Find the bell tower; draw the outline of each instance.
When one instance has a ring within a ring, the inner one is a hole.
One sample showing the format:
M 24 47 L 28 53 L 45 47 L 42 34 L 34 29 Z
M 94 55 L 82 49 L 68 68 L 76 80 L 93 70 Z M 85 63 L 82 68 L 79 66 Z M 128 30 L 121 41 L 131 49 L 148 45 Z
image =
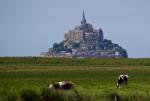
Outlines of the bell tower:
M 83 8 L 83 13 L 82 17 L 81 24 L 86 24 L 86 20 L 84 10 Z

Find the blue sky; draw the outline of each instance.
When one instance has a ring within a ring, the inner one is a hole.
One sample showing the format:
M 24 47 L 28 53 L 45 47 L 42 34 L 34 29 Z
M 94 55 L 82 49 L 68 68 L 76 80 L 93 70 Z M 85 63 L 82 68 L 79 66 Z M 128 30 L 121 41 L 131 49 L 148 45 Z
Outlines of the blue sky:
M 62 41 L 64 37 L 64 33 L 71 29 L 80 24 L 80 22 L 82 15 L 82 11 L 84 7 L 85 13 L 87 21 L 93 25 L 93 27 L 97 29 L 100 28 L 104 31 L 104 38 L 113 40 L 111 42 L 117 43 L 127 50 L 129 57 L 133 58 L 146 57 L 150 57 L 150 0 L 0 0 L 0 56 L 39 56 L 40 52 L 47 51 L 49 47 L 52 47 L 53 42 L 58 42 Z

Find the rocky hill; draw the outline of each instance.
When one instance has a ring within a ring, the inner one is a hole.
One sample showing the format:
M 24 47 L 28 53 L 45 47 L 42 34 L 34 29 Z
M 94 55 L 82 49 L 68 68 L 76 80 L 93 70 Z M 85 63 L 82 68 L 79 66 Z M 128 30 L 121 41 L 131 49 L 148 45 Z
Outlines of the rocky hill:
M 120 46 L 117 44 L 111 42 L 113 41 L 106 39 L 104 39 L 104 35 L 102 29 L 94 29 L 91 24 L 87 23 L 87 21 L 86 21 L 84 12 L 83 10 L 83 14 L 82 18 L 81 23 L 78 27 L 77 25 L 73 30 L 69 30 L 66 34 L 65 32 L 64 40 L 62 42 L 58 43 L 54 43 L 52 48 L 49 48 L 48 52 L 43 52 L 42 51 L 41 56 L 60 57 L 70 57 L 87 58 L 100 58 L 104 57 L 107 58 L 111 57 L 120 58 L 127 58 L 128 56 L 126 50 L 124 49 Z

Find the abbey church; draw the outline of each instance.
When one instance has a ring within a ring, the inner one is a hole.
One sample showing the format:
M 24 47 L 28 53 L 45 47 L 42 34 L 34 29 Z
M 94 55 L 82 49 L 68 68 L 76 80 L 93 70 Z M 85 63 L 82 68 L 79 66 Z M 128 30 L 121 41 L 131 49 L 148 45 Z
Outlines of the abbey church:
M 88 57 L 89 58 L 100 58 L 104 57 L 107 58 L 111 57 L 122 58 L 127 58 L 128 56 L 126 50 L 124 49 L 120 46 L 117 44 L 111 42 L 113 41 L 106 39 L 104 39 L 104 35 L 102 29 L 94 29 L 90 23 L 88 23 L 86 19 L 84 9 L 83 11 L 82 18 L 79 26 L 74 27 L 74 29 L 70 30 L 64 35 L 64 39 L 62 42 L 58 43 L 54 43 L 52 48 L 49 48 L 48 52 L 43 52 L 42 51 L 41 56 L 58 57 L 71 57 L 84 58 Z
M 84 11 L 83 9 L 83 14 L 82 18 L 81 23 L 78 27 L 77 25 L 73 30 L 70 30 L 67 34 L 66 32 L 64 40 L 65 44 L 64 45 L 68 47 L 74 42 L 77 43 L 81 42 L 79 43 L 90 44 L 90 43 L 93 44 L 93 43 L 97 44 L 103 41 L 103 31 L 100 29 L 96 30 L 98 29 L 93 29 L 92 25 L 86 22 L 85 13 L 84 15 Z

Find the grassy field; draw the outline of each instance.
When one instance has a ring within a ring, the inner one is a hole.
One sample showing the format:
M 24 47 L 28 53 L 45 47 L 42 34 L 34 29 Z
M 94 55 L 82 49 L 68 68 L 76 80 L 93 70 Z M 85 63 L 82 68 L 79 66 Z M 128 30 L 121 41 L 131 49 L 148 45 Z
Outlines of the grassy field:
M 30 58 L 0 58 L 0 101 L 4 101 L 4 99 L 7 99 L 6 101 L 12 101 L 11 97 L 20 97 L 20 92 L 25 89 L 29 89 L 35 92 L 39 95 L 42 91 L 50 83 L 56 82 L 64 80 L 68 80 L 74 82 L 75 86 L 73 90 L 67 92 L 72 92 L 76 91 L 85 98 L 82 101 L 150 101 L 150 59 L 80 59 L 61 59 L 41 58 L 37 58 L 34 57 Z M 117 89 L 115 85 L 117 78 L 121 74 L 129 74 L 129 83 L 127 87 L 122 87 L 121 89 Z M 72 101 L 79 101 L 81 100 L 69 100 Z M 118 97 L 117 100 L 115 98 L 115 96 Z M 48 100 L 41 100 L 44 101 L 50 101 Z M 9 96 L 11 100 L 8 100 Z M 67 64 L 68 61 L 68 66 Z M 62 100 L 57 100 L 60 101 Z

